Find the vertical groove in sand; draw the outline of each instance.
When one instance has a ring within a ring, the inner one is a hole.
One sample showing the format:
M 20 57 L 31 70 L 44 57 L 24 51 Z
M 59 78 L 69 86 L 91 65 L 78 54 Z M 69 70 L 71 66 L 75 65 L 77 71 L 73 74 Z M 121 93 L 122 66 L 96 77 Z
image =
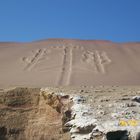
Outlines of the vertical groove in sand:
M 37 51 L 30 61 L 28 63 L 24 70 L 28 70 L 28 71 L 32 70 L 34 66 L 35 66 L 42 57 L 44 53 L 45 50 L 44 49 L 41 49 L 37 50 Z
M 70 48 L 70 60 L 69 67 L 70 65 L 69 70 L 68 77 L 68 81 L 67 85 L 71 84 L 70 83 L 71 76 L 72 72 L 72 65 L 73 61 L 72 63 L 73 59 L 73 48 Z
M 104 73 L 105 73 L 104 65 L 102 63 L 102 59 L 98 51 L 94 51 L 96 52 L 96 57 L 97 57 L 96 61 L 96 65 L 99 72 Z
M 111 61 L 108 57 L 106 53 L 107 52 L 101 52 L 101 53 L 100 55 L 99 51 L 95 51 L 95 55 L 96 53 L 95 58 L 96 64 L 95 62 L 98 72 L 99 72 L 103 74 L 107 73 L 106 72 L 105 64 L 106 65 L 111 63 Z
M 63 54 L 62 67 L 59 80 L 58 85 L 69 85 L 70 84 L 70 80 L 72 71 L 72 67 L 73 55 L 73 50 L 71 46 L 67 46 L 69 47 L 64 47 Z

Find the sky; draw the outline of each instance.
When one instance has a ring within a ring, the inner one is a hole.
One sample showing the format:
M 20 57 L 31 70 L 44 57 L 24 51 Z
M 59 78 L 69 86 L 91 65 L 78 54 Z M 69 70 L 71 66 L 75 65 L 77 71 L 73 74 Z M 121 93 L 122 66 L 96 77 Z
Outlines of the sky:
M 91 40 L 110 40 L 114 42 L 140 42 L 140 0 L 0 0 L 0 41 L 3 42 L 7 41 L 28 42 L 45 39 L 52 38 L 80 39 Z

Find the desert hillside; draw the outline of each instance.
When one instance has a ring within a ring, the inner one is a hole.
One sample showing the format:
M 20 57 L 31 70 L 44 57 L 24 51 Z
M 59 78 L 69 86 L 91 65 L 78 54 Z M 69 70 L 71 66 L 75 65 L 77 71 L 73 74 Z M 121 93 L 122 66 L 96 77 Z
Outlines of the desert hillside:
M 46 40 L 38 41 L 30 43 L 12 43 L 0 42 L 0 87 L 23 86 L 43 87 L 44 86 L 65 86 L 70 85 L 74 86 L 85 85 L 140 85 L 140 79 L 139 77 L 140 73 L 140 43 L 115 43 L 108 41 L 96 41 L 76 40 L 54 39 L 50 39 Z
M 85 87 L 62 87 L 56 88 L 52 87 L 40 88 L 21 88 L 1 89 L 0 92 L 0 140 L 140 140 L 140 87 L 119 87 L 111 86 L 89 87 L 83 86 Z

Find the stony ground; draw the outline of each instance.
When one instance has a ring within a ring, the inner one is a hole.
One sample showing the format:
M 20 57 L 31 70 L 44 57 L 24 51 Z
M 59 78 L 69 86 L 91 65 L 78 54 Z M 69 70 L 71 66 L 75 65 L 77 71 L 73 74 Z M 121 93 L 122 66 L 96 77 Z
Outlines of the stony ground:
M 71 140 L 69 139 L 78 140 L 86 140 L 90 139 L 101 140 L 140 140 L 140 87 L 130 87 L 104 86 L 92 87 L 83 86 L 79 87 L 49 87 L 40 89 L 38 88 L 22 88 L 0 89 L 0 140 Z

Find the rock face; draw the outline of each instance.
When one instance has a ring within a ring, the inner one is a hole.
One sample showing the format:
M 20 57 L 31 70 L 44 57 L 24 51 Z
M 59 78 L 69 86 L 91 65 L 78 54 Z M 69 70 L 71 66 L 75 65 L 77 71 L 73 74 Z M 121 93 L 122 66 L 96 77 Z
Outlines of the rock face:
M 71 140 L 69 139 L 76 140 L 140 140 L 140 103 L 134 99 L 139 99 L 140 93 L 140 87 L 78 87 L 72 88 L 68 87 L 62 88 L 24 88 L 2 89 L 0 91 L 0 140 Z
M 0 94 L 0 140 L 55 140 L 62 139 L 66 140 L 69 139 L 69 135 L 66 133 L 63 134 L 62 127 L 62 116 L 60 111 L 61 109 L 60 101 L 59 101 L 57 96 L 53 96 L 53 98 L 48 97 L 46 97 L 52 95 L 49 93 L 44 93 L 48 96 L 45 97 L 43 93 L 39 89 L 23 88 L 14 88 L 16 89 L 5 91 L 1 91 Z

